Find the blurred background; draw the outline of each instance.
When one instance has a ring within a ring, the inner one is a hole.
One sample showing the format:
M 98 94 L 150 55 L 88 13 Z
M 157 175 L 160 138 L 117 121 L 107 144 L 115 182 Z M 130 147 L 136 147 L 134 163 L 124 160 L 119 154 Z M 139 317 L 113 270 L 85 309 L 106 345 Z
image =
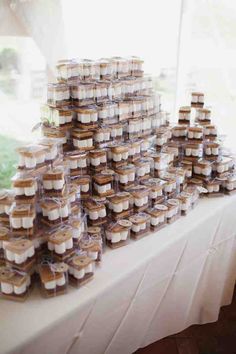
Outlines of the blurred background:
M 220 126 L 220 131 L 227 136 L 226 145 L 236 151 L 236 117 L 236 0 L 230 0 L 118 0 L 91 0 L 86 2 L 79 0 L 0 0 L 0 151 L 0 187 L 8 187 L 16 164 L 15 148 L 20 144 L 34 140 L 32 129 L 39 121 L 40 105 L 45 98 L 45 83 L 55 80 L 54 66 L 57 60 L 74 57 L 87 58 L 95 58 L 118 55 L 120 56 L 135 55 L 142 57 L 145 62 L 145 71 L 155 76 L 156 89 L 162 94 L 163 108 L 170 112 L 173 122 L 177 119 L 177 107 L 190 103 L 190 94 L 192 90 L 203 90 L 206 94 L 206 105 L 212 107 L 214 122 Z

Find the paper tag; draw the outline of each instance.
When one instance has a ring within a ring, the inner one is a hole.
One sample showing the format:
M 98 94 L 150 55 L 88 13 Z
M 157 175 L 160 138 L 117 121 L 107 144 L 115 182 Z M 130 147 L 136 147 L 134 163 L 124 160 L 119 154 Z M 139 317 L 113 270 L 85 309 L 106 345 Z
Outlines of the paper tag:
M 199 193 L 208 193 L 208 190 L 206 188 L 199 186 L 197 186 L 197 191 L 198 189 Z
M 50 267 L 53 272 L 62 273 L 67 272 L 69 267 L 68 266 L 68 265 L 63 262 L 59 262 L 61 263 L 54 263 L 50 265 Z

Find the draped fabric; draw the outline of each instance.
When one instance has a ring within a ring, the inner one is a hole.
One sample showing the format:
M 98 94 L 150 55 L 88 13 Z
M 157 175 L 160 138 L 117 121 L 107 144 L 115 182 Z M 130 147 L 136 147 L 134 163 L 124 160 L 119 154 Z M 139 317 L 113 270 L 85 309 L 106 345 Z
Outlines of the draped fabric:
M 37 354 L 41 352 L 53 354 L 128 354 L 166 336 L 179 332 L 193 324 L 201 324 L 217 320 L 220 307 L 231 303 L 236 272 L 236 259 L 235 255 L 236 245 L 236 196 L 226 197 L 200 200 L 199 205 L 186 216 L 161 230 L 138 241 L 131 241 L 129 245 L 119 249 L 108 251 L 104 254 L 102 265 L 96 271 L 94 279 L 81 289 L 70 289 L 68 294 L 48 300 L 41 299 L 37 291 L 23 304 L 1 301 L 0 317 L 4 324 L 0 333 L 1 353 L 14 353 Z
M 0 36 L 27 36 L 33 38 L 36 44 L 45 58 L 49 69 L 49 75 L 53 73 L 56 62 L 60 59 L 67 57 L 67 52 L 65 40 L 64 25 L 61 2 L 60 0 L 5 0 L 1 0 L 0 9 L 0 17 L 1 21 L 0 26 Z

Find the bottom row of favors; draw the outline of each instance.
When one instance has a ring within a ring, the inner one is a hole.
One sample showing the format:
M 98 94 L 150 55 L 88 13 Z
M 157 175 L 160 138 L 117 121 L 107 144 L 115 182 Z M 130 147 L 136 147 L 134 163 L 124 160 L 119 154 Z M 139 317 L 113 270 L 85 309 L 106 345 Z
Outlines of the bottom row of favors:
M 39 237 L 26 238 L 11 236 L 7 227 L 0 227 L 0 287 L 2 297 L 12 300 L 24 301 L 35 284 L 40 284 L 41 294 L 45 297 L 52 297 L 66 293 L 68 286 L 80 287 L 92 279 L 94 274 L 96 265 L 100 265 L 105 244 L 111 248 L 117 248 L 126 245 L 130 239 L 139 239 L 149 234 L 159 230 L 166 225 L 173 222 L 190 211 L 196 204 L 199 194 L 196 187 L 192 186 L 179 193 L 176 198 L 170 198 L 161 203 L 148 207 L 143 211 L 130 214 L 125 213 L 127 219 L 114 219 L 111 215 L 105 224 L 87 227 L 84 216 L 79 220 L 69 219 L 67 223 L 54 228 L 47 233 L 42 232 Z

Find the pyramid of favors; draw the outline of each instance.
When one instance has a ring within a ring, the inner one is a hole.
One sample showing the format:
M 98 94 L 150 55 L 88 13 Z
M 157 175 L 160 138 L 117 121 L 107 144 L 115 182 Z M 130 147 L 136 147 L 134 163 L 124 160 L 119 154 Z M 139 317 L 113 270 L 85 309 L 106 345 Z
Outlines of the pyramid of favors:
M 216 127 L 211 120 L 211 110 L 204 107 L 204 93 L 192 92 L 191 105 L 179 109 L 178 124 L 170 124 L 166 113 L 162 111 L 160 95 L 155 92 L 152 77 L 144 74 L 142 60 L 137 57 L 122 58 L 115 57 L 97 60 L 76 59 L 60 61 L 57 66 L 57 83 L 48 84 L 47 101 L 41 108 L 41 138 L 33 144 L 20 147 L 17 151 L 19 158 L 17 174 L 12 178 L 12 190 L 0 190 L 0 274 L 1 294 L 5 299 L 24 300 L 34 285 L 38 285 L 44 298 L 64 294 L 70 286 L 79 287 L 92 280 L 96 267 L 102 260 L 102 255 L 106 247 L 115 248 L 126 245 L 130 239 L 138 239 L 161 229 L 189 212 L 197 203 L 199 196 L 216 196 L 235 193 L 236 189 L 236 176 L 234 172 L 234 158 L 225 153 Z

